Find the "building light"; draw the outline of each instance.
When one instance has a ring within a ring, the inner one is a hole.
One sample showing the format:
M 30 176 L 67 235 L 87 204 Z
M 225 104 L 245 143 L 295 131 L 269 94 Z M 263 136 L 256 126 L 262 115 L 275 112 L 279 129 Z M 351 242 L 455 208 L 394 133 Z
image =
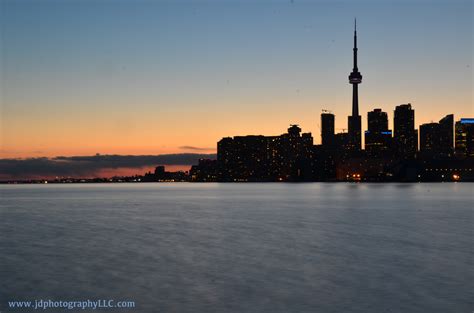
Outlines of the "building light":
M 452 176 L 453 180 L 458 181 L 460 178 L 460 176 L 456 174 L 453 174 Z

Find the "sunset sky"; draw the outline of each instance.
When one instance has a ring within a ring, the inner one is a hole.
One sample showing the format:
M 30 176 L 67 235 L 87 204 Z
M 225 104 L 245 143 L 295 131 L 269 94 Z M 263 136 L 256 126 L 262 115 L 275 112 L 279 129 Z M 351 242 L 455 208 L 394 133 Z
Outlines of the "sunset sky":
M 351 88 L 347 78 L 352 68 L 353 19 L 358 18 L 359 68 L 364 80 L 359 87 L 360 107 L 364 130 L 367 111 L 378 107 L 388 112 L 392 128 L 394 106 L 410 102 L 416 111 L 416 125 L 437 120 L 452 112 L 456 119 L 474 116 L 473 91 L 473 2 L 469 0 L 368 1 L 168 1 L 73 0 L 69 1 L 23 0 L 0 0 L 0 68 L 1 158 L 17 158 L 109 154 L 215 153 L 217 141 L 226 136 L 254 134 L 277 135 L 285 132 L 290 123 L 299 124 L 305 132 L 312 132 L 316 143 L 320 142 L 319 116 L 323 108 L 335 112 L 337 132 L 346 127 L 351 107 Z

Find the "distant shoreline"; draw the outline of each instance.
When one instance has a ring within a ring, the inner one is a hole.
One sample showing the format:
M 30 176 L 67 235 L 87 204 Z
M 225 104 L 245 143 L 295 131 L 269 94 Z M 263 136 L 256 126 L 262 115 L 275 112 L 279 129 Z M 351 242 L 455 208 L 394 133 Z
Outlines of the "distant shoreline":
M 281 181 L 283 182 L 275 181 L 237 181 L 233 182 L 221 181 L 206 182 L 198 181 L 158 181 L 152 182 L 148 181 L 144 182 L 122 181 L 91 181 L 81 182 L 77 181 L 71 182 L 61 182 L 45 180 L 46 181 L 0 181 L 0 185 L 56 185 L 89 184 L 150 184 L 154 183 L 163 184 L 188 183 L 195 184 L 217 184 L 215 183 L 224 184 L 299 184 L 322 183 L 347 183 L 370 184 L 404 183 L 408 184 L 413 183 L 474 183 L 472 180 L 462 180 L 458 181 L 448 180 L 443 181 L 439 180 L 413 181 Z

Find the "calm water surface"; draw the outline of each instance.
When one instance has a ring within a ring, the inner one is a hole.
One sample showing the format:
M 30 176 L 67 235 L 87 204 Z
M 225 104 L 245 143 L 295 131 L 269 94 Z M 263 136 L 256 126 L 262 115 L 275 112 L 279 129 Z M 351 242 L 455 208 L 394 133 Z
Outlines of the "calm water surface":
M 19 310 L 9 310 L 5 304 L 10 300 L 56 299 L 61 300 L 108 299 L 136 301 L 136 309 L 108 310 L 115 312 L 428 312 L 472 312 L 474 308 L 474 225 L 473 184 L 180 184 L 113 184 L 0 186 L 0 312 L 26 312 Z

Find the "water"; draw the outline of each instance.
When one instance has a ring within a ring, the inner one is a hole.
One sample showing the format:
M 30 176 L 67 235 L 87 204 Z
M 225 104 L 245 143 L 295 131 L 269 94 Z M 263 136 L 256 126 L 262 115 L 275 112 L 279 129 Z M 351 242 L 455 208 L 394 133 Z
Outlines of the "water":
M 113 309 L 108 312 L 407 312 L 470 312 L 474 311 L 473 184 L 189 184 L 113 184 L 0 186 L 0 312 L 29 312 L 7 309 L 7 301 L 41 299 L 73 300 L 96 299 L 132 300 L 136 302 L 136 309 Z

